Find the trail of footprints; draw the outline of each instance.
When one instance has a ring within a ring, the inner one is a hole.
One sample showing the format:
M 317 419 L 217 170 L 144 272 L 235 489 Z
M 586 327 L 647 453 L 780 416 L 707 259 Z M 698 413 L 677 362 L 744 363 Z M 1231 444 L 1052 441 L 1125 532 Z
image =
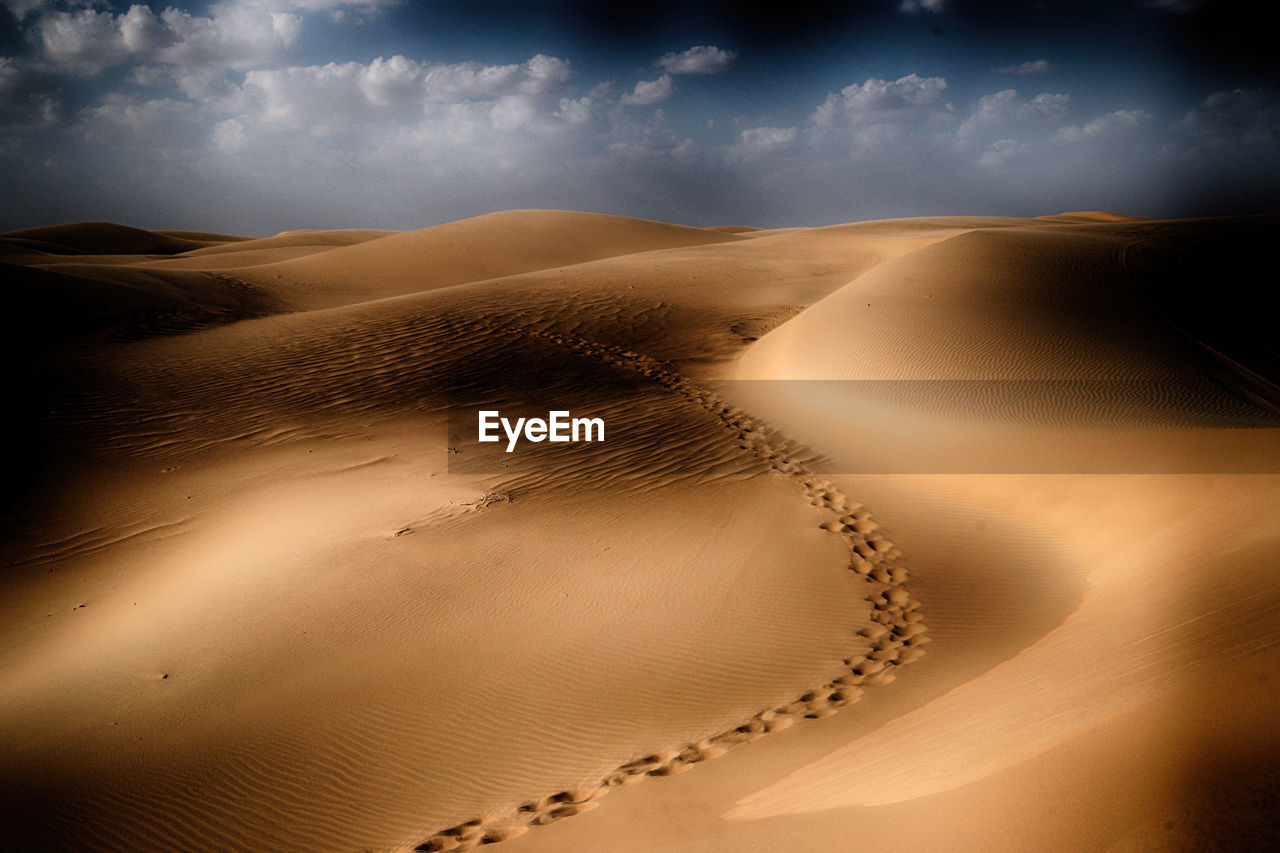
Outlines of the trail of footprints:
M 767 464 L 770 470 L 793 480 L 812 504 L 828 511 L 831 517 L 820 526 L 844 538 L 849 548 L 851 570 L 866 579 L 873 623 L 857 632 L 871 648 L 844 660 L 844 670 L 830 681 L 781 705 L 760 711 L 744 723 L 713 736 L 675 748 L 644 754 L 620 765 L 592 786 L 567 790 L 525 802 L 512 813 L 477 818 L 437 832 L 414 849 L 418 851 L 463 851 L 524 835 L 529 829 L 594 810 L 602 796 L 622 785 L 687 772 L 697 764 L 721 756 L 729 750 L 790 726 L 798 719 L 822 719 L 857 701 L 865 688 L 886 684 L 895 679 L 897 668 L 922 657 L 929 638 L 919 603 L 906 591 L 907 569 L 897 563 L 900 549 L 880 534 L 871 514 L 808 469 L 803 462 L 804 448 L 768 430 L 766 426 L 707 390 L 703 390 L 655 358 L 590 341 L 544 331 L 522 330 L 518 333 L 541 338 L 641 374 L 709 411 L 736 433 L 742 449 Z M 493 329 L 508 334 L 511 328 Z

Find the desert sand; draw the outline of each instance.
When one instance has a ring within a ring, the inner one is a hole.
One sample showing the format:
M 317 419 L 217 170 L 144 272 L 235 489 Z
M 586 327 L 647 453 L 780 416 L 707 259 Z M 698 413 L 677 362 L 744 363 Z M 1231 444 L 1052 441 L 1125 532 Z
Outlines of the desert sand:
M 1272 217 L 1163 221 L 1103 212 L 894 220 L 809 228 L 691 227 L 580 212 L 507 211 L 410 232 L 297 230 L 263 238 L 78 223 L 0 234 L 12 385 L 0 611 L 0 780 L 5 850 L 434 851 L 502 844 L 513 851 L 1076 851 L 1257 850 L 1276 835 L 1280 801 L 1280 357 L 1255 270 L 1269 270 Z M 604 419 L 606 441 L 525 447 L 510 455 L 469 435 L 477 409 L 566 411 Z

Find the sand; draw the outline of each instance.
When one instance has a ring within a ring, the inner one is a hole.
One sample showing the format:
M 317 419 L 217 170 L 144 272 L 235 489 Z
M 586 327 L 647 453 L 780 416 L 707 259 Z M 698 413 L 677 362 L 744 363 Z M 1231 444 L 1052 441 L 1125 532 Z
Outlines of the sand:
M 10 305 L 4 336 L 23 379 L 11 390 L 13 463 L 0 538 L 6 594 L 0 601 L 0 780 L 5 841 L 15 850 L 459 850 L 499 843 L 523 851 L 1256 850 L 1275 834 L 1280 647 L 1280 457 L 1275 336 L 1247 280 L 1277 222 L 1259 217 L 1166 222 L 1107 213 L 889 220 L 816 228 L 692 227 L 566 211 L 508 211 L 411 232 L 306 230 L 259 238 L 83 223 L 0 234 Z M 503 451 L 469 437 L 477 408 L 587 414 L 607 423 L 606 441 Z

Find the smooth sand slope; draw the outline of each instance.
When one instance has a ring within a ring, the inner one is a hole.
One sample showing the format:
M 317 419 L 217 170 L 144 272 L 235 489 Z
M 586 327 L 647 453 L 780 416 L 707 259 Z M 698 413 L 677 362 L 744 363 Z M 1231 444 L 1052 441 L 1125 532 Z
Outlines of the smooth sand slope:
M 1148 221 L 1108 214 L 897 220 L 808 229 L 696 228 L 562 211 L 511 211 L 412 232 L 303 231 L 256 239 L 85 223 L 0 235 L 15 305 L 6 338 L 34 366 L 12 397 L 22 437 L 4 520 L 0 708 L 5 841 L 20 850 L 459 850 L 499 842 L 528 851 L 1254 849 L 1273 830 L 1280 741 L 1272 724 L 1280 633 L 1280 489 L 1274 337 L 1240 276 L 1265 250 L 1273 220 Z M 469 434 L 477 407 L 535 413 L 557 407 L 605 419 L 608 440 L 503 453 Z

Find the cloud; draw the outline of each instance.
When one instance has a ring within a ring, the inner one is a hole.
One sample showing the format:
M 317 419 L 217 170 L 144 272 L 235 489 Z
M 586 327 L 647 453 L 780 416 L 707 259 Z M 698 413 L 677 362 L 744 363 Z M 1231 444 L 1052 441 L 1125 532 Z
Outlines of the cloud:
M 142 142 L 149 148 L 170 158 L 202 142 L 205 132 L 199 122 L 200 116 L 198 108 L 191 103 L 168 98 L 137 100 L 121 96 L 111 96 L 100 105 L 83 109 L 75 118 L 74 128 L 88 142 L 94 144 L 129 145 Z
M 902 0 L 898 8 L 900 12 L 914 15 L 923 12 L 928 12 L 936 14 L 940 14 L 945 11 L 947 0 Z
M 538 94 L 554 91 L 572 77 L 569 61 L 539 54 L 522 64 L 488 65 L 476 62 L 465 62 L 453 64 L 417 65 L 422 71 L 423 88 L 428 99 L 447 102 L 461 98 L 483 97 L 516 91 L 528 94 Z M 401 62 L 410 62 L 400 57 Z
M 214 127 L 210 137 L 212 143 L 218 151 L 224 154 L 236 154 L 248 147 L 244 124 L 239 119 L 230 118 L 217 123 Z
M 1280 93 L 1259 89 L 1238 88 L 1213 93 L 1186 114 L 1175 126 L 1201 143 L 1215 145 L 1242 144 L 1251 146 L 1264 143 L 1275 144 L 1280 141 Z
M 947 80 L 937 77 L 921 77 L 913 73 L 892 81 L 875 78 L 846 87 L 838 93 L 830 93 L 810 117 L 810 122 L 818 128 L 854 124 L 877 124 L 910 122 L 942 116 L 954 111 L 946 102 L 944 93 L 948 87 Z
M 751 116 L 663 109 L 676 93 L 677 75 L 724 72 L 735 54 L 704 44 L 658 57 L 656 78 L 626 84 L 578 80 L 568 59 L 539 53 L 521 62 L 434 61 L 409 54 L 300 62 L 298 53 L 334 48 L 327 30 L 309 39 L 313 18 L 342 10 L 375 11 L 383 4 L 305 0 L 229 0 L 179 9 L 87 1 L 28 8 L 18 28 L 28 36 L 28 56 L 0 59 L 0 164 L 13 205 L 1 213 L 13 227 L 63 217 L 162 221 L 226 231 L 360 223 L 412 227 L 504 207 L 576 207 L 683 221 L 763 220 L 788 224 L 980 209 L 1016 214 L 1108 206 L 1149 214 L 1158 189 L 1202 160 L 1206 185 L 1216 170 L 1239 177 L 1274 168 L 1280 94 L 1249 88 L 1214 93 L 1162 120 L 1141 109 L 1086 113 L 1068 94 L 1009 88 L 969 94 L 974 79 L 911 74 L 868 78 L 799 104 L 772 90 L 751 107 Z M 989 70 L 1029 78 L 1055 69 L 1045 58 Z M 30 167 L 51 157 L 59 164 L 41 172 Z M 943 10 L 937 3 L 916 9 L 919 15 Z
M 1011 127 L 1019 125 L 1043 125 L 1057 123 L 1066 118 L 1069 95 L 1061 94 L 1041 93 L 1029 99 L 1020 98 L 1015 89 L 1006 89 L 980 98 L 971 113 L 959 126 L 956 136 L 965 139 L 995 130 L 1003 132 Z
M 732 145 L 726 153 L 727 160 L 731 163 L 747 162 L 788 148 L 796 141 L 799 135 L 798 129 L 794 127 L 783 128 L 762 126 L 742 131 L 737 142 Z
M 232 80 L 226 68 L 215 66 L 184 67 L 164 65 L 140 65 L 133 68 L 126 79 L 137 86 L 158 91 L 173 90 L 179 92 L 189 101 L 220 112 L 238 111 L 243 108 L 243 89 Z
M 5 0 L 0 4 L 9 10 L 14 17 L 20 21 L 38 10 L 46 4 L 45 0 Z
M 221 65 L 242 70 L 276 64 L 289 58 L 303 28 L 301 13 L 357 8 L 375 12 L 389 4 L 372 0 L 226 0 L 209 5 L 204 15 L 195 15 L 170 5 L 157 15 L 147 5 L 135 4 L 120 14 L 100 10 L 87 3 L 63 9 L 64 4 L 41 3 L 38 10 L 28 3 L 9 4 L 23 20 L 39 11 L 33 26 L 43 57 L 66 71 L 94 74 L 110 67 L 127 64 L 156 63 L 190 66 Z
M 1060 66 L 1050 63 L 1046 58 L 1017 64 L 997 67 L 992 69 L 992 73 L 999 74 L 1024 76 L 1028 75 L 1052 73 L 1058 70 Z
M 490 122 L 494 128 L 500 131 L 511 131 L 521 128 L 530 124 L 534 118 L 537 106 L 527 96 L 519 95 L 507 95 L 499 99 L 489 111 Z
M 1004 167 L 1031 151 L 1032 147 L 1027 143 L 1012 139 L 997 139 L 975 162 L 978 166 L 988 169 L 998 169 Z
M 946 99 L 948 84 L 944 78 L 910 74 L 894 80 L 872 78 L 828 95 L 810 115 L 804 129 L 805 140 L 813 157 L 840 160 L 854 159 L 865 166 L 875 162 L 907 158 L 940 148 L 939 140 L 955 132 L 956 110 Z
M 669 98 L 673 91 L 673 80 L 670 75 L 665 73 L 653 81 L 641 81 L 636 84 L 632 92 L 621 97 L 621 103 L 627 105 L 649 105 L 664 101 Z
M 560 99 L 558 109 L 556 114 L 571 125 L 585 125 L 591 122 L 594 116 L 596 104 L 596 100 L 589 95 L 575 99 L 564 97 Z
M 31 69 L 13 58 L 0 56 L 0 126 L 10 127 L 51 125 L 57 120 L 60 110 L 57 98 L 58 90 L 56 83 L 47 74 Z
M 1155 118 L 1152 114 L 1140 109 L 1114 111 L 1101 116 L 1083 125 L 1070 125 L 1060 128 L 1054 136 L 1056 142 L 1075 143 L 1091 141 L 1122 141 L 1133 136 L 1133 132 L 1143 125 L 1150 123 Z
M 731 68 L 738 57 L 735 52 L 708 45 L 698 45 L 679 53 L 667 53 L 653 63 L 671 74 L 715 74 Z
M 135 5 L 120 15 L 88 9 L 42 13 L 37 26 L 43 56 L 57 65 L 92 74 L 114 65 L 148 62 L 184 65 L 221 64 L 233 67 L 249 67 L 285 59 L 299 32 L 300 19 L 290 13 L 265 11 L 232 4 L 213 5 L 210 17 L 195 16 L 170 6 L 157 16 L 147 6 Z
M 484 109 L 495 129 L 510 130 L 527 124 L 536 111 L 549 112 L 561 99 L 553 97 L 572 76 L 568 61 L 540 54 L 520 64 L 496 65 L 468 62 L 450 64 L 421 62 L 398 55 L 365 63 L 352 62 L 247 71 L 240 92 L 246 126 L 262 123 L 307 132 L 312 128 L 389 121 L 433 114 L 450 105 L 475 101 L 487 104 Z

